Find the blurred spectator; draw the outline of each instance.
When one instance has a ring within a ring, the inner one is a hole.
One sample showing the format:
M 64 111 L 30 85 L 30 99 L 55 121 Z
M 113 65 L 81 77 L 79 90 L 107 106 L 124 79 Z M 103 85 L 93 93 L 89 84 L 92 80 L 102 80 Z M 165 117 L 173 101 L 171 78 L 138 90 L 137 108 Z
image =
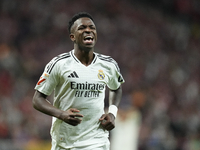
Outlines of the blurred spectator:
M 125 118 L 132 117 L 132 123 L 138 119 L 140 126 L 135 128 L 133 132 L 129 135 L 131 138 L 138 137 L 137 144 L 139 150 L 180 150 L 199 149 L 200 141 L 199 135 L 200 133 L 200 109 L 199 105 L 200 89 L 200 20 L 200 0 L 137 0 L 133 1 L 129 0 L 117 1 L 95 0 L 75 1 L 35 0 L 1 0 L 0 3 L 0 113 L 0 145 L 2 149 L 27 149 L 38 143 L 42 147 L 48 143 L 50 138 L 49 133 L 51 118 L 36 111 L 32 108 L 31 99 L 34 93 L 33 89 L 45 64 L 54 56 L 72 49 L 67 30 L 67 21 L 70 16 L 79 11 L 87 11 L 92 14 L 97 24 L 99 37 L 96 51 L 108 55 L 112 55 L 118 62 L 126 82 L 123 86 L 123 99 L 121 103 L 121 108 L 126 108 L 129 104 L 130 112 L 130 116 L 126 116 L 123 109 L 119 111 L 118 126 L 130 125 Z M 140 94 L 132 97 L 132 92 L 139 88 L 142 89 L 142 95 L 145 95 L 145 103 Z M 132 105 L 131 102 L 139 97 L 142 98 Z
M 141 123 L 141 112 L 144 107 L 146 99 L 146 96 L 144 92 L 140 90 L 135 90 L 137 91 L 132 92 L 130 96 L 127 97 L 127 102 L 121 107 L 120 107 L 117 118 L 116 119 L 116 125 L 115 129 L 111 131 L 111 150 L 120 150 L 124 149 L 129 150 L 138 150 L 138 146 L 139 144 L 138 142 L 139 138 L 139 134 Z

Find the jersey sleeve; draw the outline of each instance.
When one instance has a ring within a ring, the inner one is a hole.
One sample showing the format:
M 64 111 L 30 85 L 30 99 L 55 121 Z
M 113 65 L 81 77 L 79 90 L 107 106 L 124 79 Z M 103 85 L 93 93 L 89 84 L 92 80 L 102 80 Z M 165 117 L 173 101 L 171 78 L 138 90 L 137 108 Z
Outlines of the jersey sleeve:
M 59 70 L 58 72 L 58 67 L 56 63 L 54 63 L 54 59 L 52 59 L 45 67 L 44 71 L 40 78 L 35 87 L 35 90 L 37 90 L 42 93 L 49 96 L 52 93 L 59 81 L 58 74 Z
M 120 70 L 117 63 L 115 61 L 115 65 L 112 65 L 115 67 L 112 67 L 110 71 L 111 71 L 111 73 L 109 77 L 109 81 L 107 85 L 109 89 L 114 90 L 115 90 L 119 88 L 121 84 L 125 82 L 123 77 L 120 72 Z

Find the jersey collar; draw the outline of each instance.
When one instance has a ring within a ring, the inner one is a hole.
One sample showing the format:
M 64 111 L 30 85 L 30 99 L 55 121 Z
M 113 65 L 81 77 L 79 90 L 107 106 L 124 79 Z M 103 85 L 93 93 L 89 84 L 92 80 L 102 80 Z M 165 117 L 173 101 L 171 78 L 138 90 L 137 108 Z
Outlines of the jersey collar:
M 82 64 L 79 60 L 75 55 L 74 52 L 74 48 L 70 53 L 72 57 L 73 57 L 76 62 Z M 94 51 L 93 55 L 94 53 L 94 58 L 89 66 L 90 66 L 90 65 L 95 63 L 97 59 L 97 55 Z

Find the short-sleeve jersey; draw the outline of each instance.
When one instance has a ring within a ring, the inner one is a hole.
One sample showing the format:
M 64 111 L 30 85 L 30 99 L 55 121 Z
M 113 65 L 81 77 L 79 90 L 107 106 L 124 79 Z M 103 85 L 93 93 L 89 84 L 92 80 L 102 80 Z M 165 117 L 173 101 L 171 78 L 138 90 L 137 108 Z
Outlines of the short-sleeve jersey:
M 54 90 L 54 101 L 53 105 L 59 109 L 66 110 L 70 108 L 74 108 L 78 109 L 83 116 L 82 121 L 79 125 L 75 126 L 70 125 L 54 117 L 53 116 L 51 131 L 52 140 L 56 141 L 61 147 L 67 148 L 86 145 L 89 145 L 93 143 L 100 143 L 99 139 L 105 139 L 105 137 L 108 137 L 108 131 L 101 128 L 100 124 L 99 119 L 104 113 L 104 102 L 106 85 L 110 90 L 117 90 L 124 81 L 116 61 L 109 56 L 102 55 L 94 52 L 94 58 L 91 64 L 88 66 L 83 65 L 76 57 L 74 54 L 74 50 L 70 51 L 70 52 L 59 55 L 51 60 L 46 66 L 42 75 L 40 79 L 35 87 L 35 89 L 42 93 L 46 95 L 50 95 Z

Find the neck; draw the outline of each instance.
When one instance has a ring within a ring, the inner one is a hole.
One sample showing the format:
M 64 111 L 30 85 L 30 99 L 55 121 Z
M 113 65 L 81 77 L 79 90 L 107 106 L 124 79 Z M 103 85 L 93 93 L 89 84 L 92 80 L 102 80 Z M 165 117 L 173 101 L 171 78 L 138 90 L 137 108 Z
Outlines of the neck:
M 79 60 L 82 64 L 86 66 L 90 65 L 93 60 L 94 57 L 93 50 L 86 50 L 74 49 L 74 54 Z

